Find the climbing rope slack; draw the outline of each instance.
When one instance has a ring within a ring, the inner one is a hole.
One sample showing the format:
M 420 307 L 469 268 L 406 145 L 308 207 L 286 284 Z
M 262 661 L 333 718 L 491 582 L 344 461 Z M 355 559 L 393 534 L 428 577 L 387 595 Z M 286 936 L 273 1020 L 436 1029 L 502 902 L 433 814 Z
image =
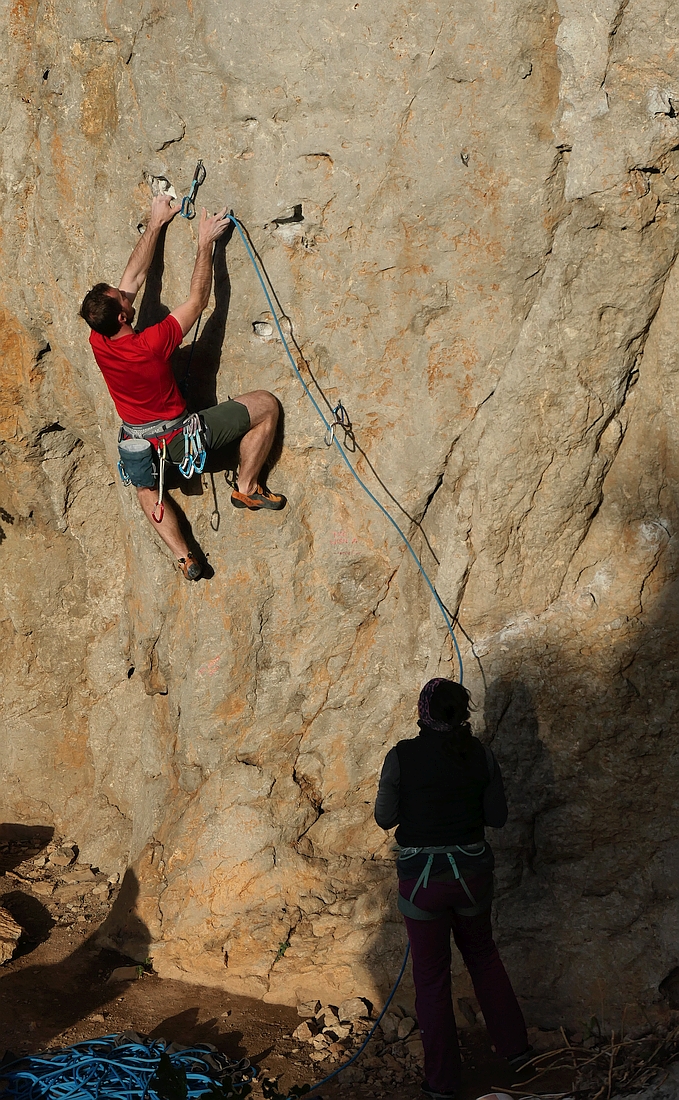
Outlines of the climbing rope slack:
M 298 367 L 280 323 L 276 309 L 261 271 L 242 225 L 232 213 L 228 216 L 238 231 L 258 278 L 277 328 L 278 333 L 295 374 L 325 427 L 325 441 L 328 446 L 334 444 L 347 467 L 359 485 L 396 531 L 404 543 L 415 562 L 421 575 L 429 588 L 443 618 L 454 647 L 459 669 L 459 683 L 463 682 L 463 661 L 451 620 L 440 598 L 419 557 L 405 533 L 390 513 L 366 485 L 353 466 L 337 436 L 336 428 L 345 426 L 348 421 L 346 410 L 340 401 L 333 412 L 333 422 L 329 421 L 311 392 Z
M 410 947 L 409 942 L 406 947 L 400 971 L 395 983 L 377 1019 L 362 1044 L 356 1052 L 348 1061 L 311 1087 L 309 1092 L 313 1092 L 330 1081 L 332 1079 L 345 1070 L 359 1058 L 369 1043 L 386 1012 L 394 996 L 405 971 L 409 955 Z

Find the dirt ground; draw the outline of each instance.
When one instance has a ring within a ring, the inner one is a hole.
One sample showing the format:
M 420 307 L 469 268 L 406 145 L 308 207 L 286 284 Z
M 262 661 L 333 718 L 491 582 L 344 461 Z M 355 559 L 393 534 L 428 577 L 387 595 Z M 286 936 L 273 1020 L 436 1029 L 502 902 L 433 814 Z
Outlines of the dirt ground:
M 143 1035 L 188 1043 L 209 1042 L 231 1058 L 248 1057 L 265 1076 L 280 1078 L 281 1087 L 315 1082 L 336 1066 L 324 1065 L 323 1069 L 310 1061 L 302 1045 L 291 1039 L 291 1033 L 300 1021 L 295 1009 L 267 1004 L 215 990 L 145 974 L 138 980 L 112 984 L 107 980 L 114 967 L 132 962 L 111 952 L 98 949 L 84 928 L 54 928 L 48 939 L 29 952 L 4 965 L 0 974 L 0 1047 L 19 1055 L 132 1029 Z M 459 1100 L 472 1100 L 496 1086 L 511 1086 L 511 1075 L 491 1051 L 482 1028 L 464 1030 L 465 1083 Z M 421 1095 L 417 1082 L 378 1090 L 355 1084 L 343 1085 L 341 1077 L 323 1088 L 322 1095 L 327 1098 L 380 1096 L 385 1100 L 412 1100 Z M 569 1087 L 545 1080 L 541 1088 Z M 362 1058 L 371 1057 L 370 1044 Z
M 89 880 L 91 902 L 84 903 L 78 893 L 83 873 L 35 864 L 56 846 L 23 842 L 0 843 L 0 900 L 29 932 L 20 942 L 16 956 L 0 968 L 0 1060 L 7 1051 L 21 1056 L 131 1029 L 141 1035 L 191 1044 L 209 1042 L 230 1058 L 247 1058 L 258 1067 L 260 1077 L 278 1077 L 281 1090 L 296 1084 L 314 1084 L 342 1063 L 311 1061 L 311 1046 L 292 1038 L 292 1033 L 301 1021 L 296 1010 L 178 981 L 164 980 L 148 972 L 127 981 L 109 981 L 113 969 L 134 962 L 100 946 L 96 934 L 109 909 L 116 889 L 108 896 L 97 872 Z M 343 1082 L 341 1075 L 321 1090 L 325 1099 L 378 1097 L 382 1100 L 415 1100 L 419 1095 L 420 1073 L 409 1076 L 389 1069 L 390 1060 L 377 1033 L 356 1065 L 368 1068 L 372 1084 Z M 512 1087 L 512 1076 L 505 1064 L 492 1053 L 484 1028 L 474 1027 L 461 1031 L 464 1063 L 464 1083 L 459 1100 L 473 1100 L 495 1087 Z M 571 1081 L 553 1077 L 540 1080 L 540 1091 L 567 1091 Z M 39 881 L 40 899 L 33 896 Z

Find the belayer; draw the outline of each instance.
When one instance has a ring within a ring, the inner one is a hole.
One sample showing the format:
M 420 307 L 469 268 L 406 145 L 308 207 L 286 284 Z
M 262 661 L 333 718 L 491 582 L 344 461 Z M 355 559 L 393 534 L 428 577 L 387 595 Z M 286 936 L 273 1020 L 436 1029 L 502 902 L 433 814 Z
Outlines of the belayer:
M 170 499 L 162 502 L 162 479 L 164 460 L 169 460 L 188 474 L 202 470 L 207 452 L 240 440 L 237 485 L 230 498 L 237 508 L 277 510 L 285 506 L 285 497 L 274 495 L 258 483 L 259 475 L 273 444 L 279 412 L 278 400 L 268 391 L 256 390 L 190 415 L 170 367 L 170 357 L 207 306 L 211 289 L 213 245 L 230 224 L 226 208 L 209 217 L 203 208 L 198 229 L 198 246 L 188 299 L 160 322 L 137 333 L 132 326 L 135 314 L 133 302 L 147 275 L 161 230 L 180 212 L 167 195 L 153 198 L 148 226 L 131 254 L 118 288 L 99 282 L 85 296 L 79 313 L 91 328 L 90 344 L 122 422 L 119 439 L 122 473 L 135 486 L 142 509 L 170 550 L 175 554 L 184 577 L 195 581 L 202 570 L 181 532 L 176 511 Z
M 492 937 L 491 918 L 494 857 L 484 837 L 484 826 L 499 828 L 506 824 L 507 810 L 501 773 L 493 752 L 472 735 L 469 720 L 470 695 L 462 684 L 438 677 L 425 684 L 418 701 L 420 736 L 401 741 L 385 756 L 375 807 L 375 822 L 385 830 L 397 825 L 395 836 L 398 846 L 399 909 L 404 915 L 412 956 L 417 1015 L 424 1049 L 426 1077 L 421 1090 L 434 1100 L 455 1097 L 460 1087 L 461 1063 L 451 992 L 451 931 L 469 972 L 485 1023 L 497 1053 L 518 1070 L 531 1056 L 524 1018 Z

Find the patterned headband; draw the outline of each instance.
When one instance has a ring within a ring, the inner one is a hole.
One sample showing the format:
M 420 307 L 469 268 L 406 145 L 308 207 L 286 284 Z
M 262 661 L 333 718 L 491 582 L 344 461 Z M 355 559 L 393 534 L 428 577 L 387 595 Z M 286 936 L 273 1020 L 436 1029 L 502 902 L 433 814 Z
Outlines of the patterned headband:
M 429 709 L 432 696 L 437 687 L 442 684 L 451 682 L 445 678 L 433 678 L 421 690 L 418 702 L 418 712 L 420 721 L 429 728 L 442 733 L 447 733 L 457 728 L 457 724 L 447 723 L 435 720 L 431 717 Z

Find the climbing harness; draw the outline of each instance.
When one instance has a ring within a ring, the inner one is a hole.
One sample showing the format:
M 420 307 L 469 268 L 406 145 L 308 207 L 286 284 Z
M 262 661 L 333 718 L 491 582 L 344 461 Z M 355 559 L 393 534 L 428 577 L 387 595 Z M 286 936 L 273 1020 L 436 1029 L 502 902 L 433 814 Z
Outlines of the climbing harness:
M 195 473 L 202 473 L 204 468 L 207 456 L 203 438 L 203 427 L 198 413 L 194 413 L 189 415 L 184 424 L 183 430 L 184 440 L 184 457 L 179 464 L 179 472 L 187 479 L 191 478 Z
M 179 416 L 170 420 L 152 422 L 142 425 L 133 425 L 123 422 L 121 426 L 123 434 L 131 438 L 151 440 L 156 438 L 178 432 L 182 427 L 186 418 L 186 413 L 183 413 Z
M 167 444 L 165 439 L 163 439 L 161 451 L 159 453 L 159 492 L 158 499 L 151 513 L 152 518 L 156 524 L 160 524 L 163 520 L 164 514 L 163 493 L 164 489 L 164 477 L 165 465 L 167 461 Z M 159 511 L 158 515 L 155 514 Z
M 191 187 L 188 195 L 184 196 L 181 204 L 180 215 L 189 220 L 195 218 L 195 200 L 198 189 L 202 184 L 206 177 L 206 171 L 202 161 L 203 160 L 199 160 L 195 169 Z
M 186 1073 L 187 1100 L 197 1100 L 222 1082 L 229 1082 L 237 1094 L 255 1078 L 256 1072 L 247 1059 L 233 1061 L 208 1044 L 189 1046 L 160 1039 L 143 1039 L 133 1031 L 118 1035 L 112 1034 L 66 1048 L 20 1058 L 0 1067 L 0 1078 L 5 1084 L 3 1100 L 37 1100 L 49 1096 L 51 1100 L 76 1100 L 84 1098 L 109 1097 L 118 1100 L 161 1100 L 166 1090 L 159 1091 L 161 1068 L 159 1073 L 161 1055 L 166 1055 L 173 1070 Z
M 399 848 L 399 861 L 405 861 L 423 853 L 428 856 L 426 863 L 408 900 L 399 893 L 396 906 L 403 915 L 418 920 L 434 920 L 445 914 L 446 910 L 434 911 L 424 910 L 414 904 L 414 898 L 420 888 L 427 889 L 435 854 L 446 854 L 455 879 L 459 882 L 472 904 L 471 907 L 453 907 L 456 913 L 463 916 L 475 916 L 489 908 L 493 894 L 492 881 L 489 889 L 485 891 L 482 897 L 477 899 L 471 892 L 464 877 L 460 871 L 453 853 L 457 852 L 469 858 L 477 858 L 486 854 L 487 845 L 483 842 L 466 846 L 457 845 Z
M 369 498 L 382 513 L 395 530 L 412 556 L 438 607 L 453 645 L 458 664 L 460 685 L 462 684 L 464 672 L 461 653 L 450 618 L 445 607 L 414 548 L 405 533 L 390 513 L 371 491 L 354 468 L 336 434 L 337 427 L 345 425 L 340 418 L 339 408 L 345 408 L 339 404 L 333 412 L 333 423 L 329 421 L 311 392 L 301 373 L 293 356 L 279 320 L 272 298 L 241 223 L 231 212 L 227 217 L 232 221 L 238 232 L 256 273 L 275 323 L 278 333 L 295 374 L 325 427 L 327 446 L 334 444 L 352 475 Z
M 119 457 L 118 470 L 124 485 L 133 484 L 138 487 L 153 487 L 158 479 L 158 499 L 151 513 L 152 518 L 158 525 L 162 522 L 164 515 L 163 497 L 166 465 L 172 464 L 167 451 L 167 440 L 182 432 L 184 439 L 184 457 L 178 465 L 179 472 L 187 479 L 203 471 L 207 457 L 205 437 L 206 431 L 198 413 L 185 414 L 173 420 L 137 426 L 122 423 L 119 435 Z M 154 447 L 158 457 L 157 466 L 152 458 Z M 124 465 L 127 460 L 129 469 Z

